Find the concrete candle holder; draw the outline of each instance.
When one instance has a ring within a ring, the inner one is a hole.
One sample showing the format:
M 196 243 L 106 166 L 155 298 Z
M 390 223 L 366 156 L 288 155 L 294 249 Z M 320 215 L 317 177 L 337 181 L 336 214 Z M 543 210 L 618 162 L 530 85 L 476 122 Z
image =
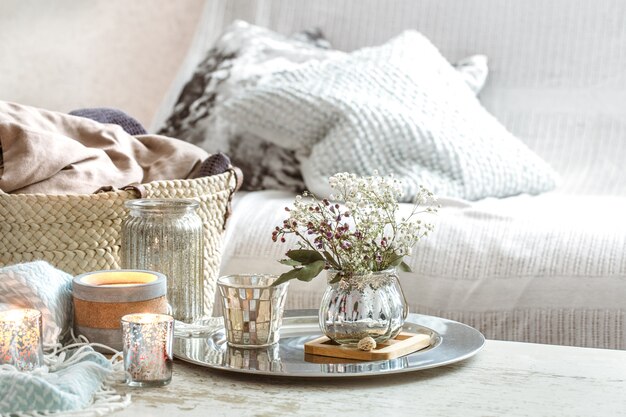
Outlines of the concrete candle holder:
M 124 315 L 138 313 L 147 313 L 166 314 L 168 310 L 166 294 L 167 286 L 165 275 L 157 272 L 138 270 L 106 270 L 86 273 L 73 278 L 74 326 L 77 333 L 83 335 L 91 342 L 100 343 L 117 350 L 122 350 L 122 336 L 120 320 Z

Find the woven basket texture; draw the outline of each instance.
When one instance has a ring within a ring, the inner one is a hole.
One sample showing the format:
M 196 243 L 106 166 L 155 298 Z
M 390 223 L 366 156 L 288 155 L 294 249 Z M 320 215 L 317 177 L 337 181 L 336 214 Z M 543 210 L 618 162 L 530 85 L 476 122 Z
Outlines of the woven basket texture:
M 96 270 L 120 268 L 121 225 L 128 213 L 124 205 L 127 200 L 140 198 L 139 192 L 117 190 L 87 195 L 0 194 L 0 266 L 37 260 L 43 260 L 68 273 L 74 275 Z M 232 170 L 222 174 L 188 180 L 157 181 L 141 185 L 145 190 L 145 198 L 192 198 L 200 203 L 198 213 L 204 223 L 204 252 L 205 314 L 212 314 L 217 279 L 221 260 L 221 244 L 230 199 L 236 187 L 236 179 Z

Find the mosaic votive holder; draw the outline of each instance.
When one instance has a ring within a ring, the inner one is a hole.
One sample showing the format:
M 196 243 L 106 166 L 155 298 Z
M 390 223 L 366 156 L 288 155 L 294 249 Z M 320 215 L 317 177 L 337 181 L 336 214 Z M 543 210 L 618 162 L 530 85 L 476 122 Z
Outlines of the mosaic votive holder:
M 0 364 L 9 364 L 14 366 L 21 371 L 30 371 L 43 365 L 42 324 L 42 315 L 40 311 L 32 309 L 16 309 L 0 312 Z
M 273 275 L 251 274 L 223 276 L 217 280 L 222 302 L 225 330 L 227 342 L 232 346 L 244 348 L 254 348 L 265 347 L 278 342 L 280 337 L 279 331 L 281 325 L 288 283 L 284 283 L 276 286 L 270 286 L 278 277 Z
M 121 321 L 123 333 L 123 351 L 127 385 L 135 387 L 143 387 L 167 385 L 171 380 L 172 376 L 174 321 L 172 316 L 161 314 L 142 313 L 140 314 L 131 314 L 123 316 Z
M 284 368 L 280 356 L 280 344 L 274 344 L 263 348 L 241 348 L 229 346 L 225 352 L 225 357 L 224 361 L 230 367 L 236 369 L 253 370 L 267 372 L 283 372 Z

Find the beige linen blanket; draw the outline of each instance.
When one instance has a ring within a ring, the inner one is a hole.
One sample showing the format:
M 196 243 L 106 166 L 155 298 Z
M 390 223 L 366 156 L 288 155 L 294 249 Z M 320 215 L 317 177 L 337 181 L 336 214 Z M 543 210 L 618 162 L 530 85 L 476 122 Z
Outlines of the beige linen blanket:
M 0 154 L 4 162 L 0 166 L 0 190 L 7 193 L 75 194 L 92 193 L 104 185 L 119 188 L 134 183 L 143 183 L 158 180 L 193 178 L 208 154 L 200 148 L 180 140 L 156 135 L 131 136 L 117 125 L 103 124 L 87 119 L 13 103 L 0 101 Z

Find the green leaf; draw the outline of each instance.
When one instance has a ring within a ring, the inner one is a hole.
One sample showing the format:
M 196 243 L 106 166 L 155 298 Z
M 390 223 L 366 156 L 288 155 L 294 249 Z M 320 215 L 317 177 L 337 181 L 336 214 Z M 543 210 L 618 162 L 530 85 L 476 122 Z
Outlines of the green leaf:
M 323 253 L 326 259 L 331 265 L 334 268 L 338 270 L 342 268 L 340 266 L 338 263 L 328 251 L 324 251 Z
M 404 272 L 412 272 L 412 270 L 410 266 L 405 262 L 404 261 L 399 264 L 399 269 Z
M 298 249 L 300 250 L 291 250 L 286 253 L 289 258 L 302 264 L 308 264 L 312 263 L 316 261 L 323 261 L 324 257 L 318 252 L 313 250 Z
M 296 278 L 301 281 L 309 282 L 321 272 L 324 268 L 326 263 L 325 260 L 319 260 L 311 263 L 299 269 L 299 273 Z
M 293 274 L 297 271 L 299 270 L 295 269 L 291 269 L 293 270 L 287 272 L 280 275 L 278 279 L 271 284 L 271 286 L 277 286 L 297 277 Z
M 318 260 L 299 268 L 295 268 L 285 273 L 281 274 L 279 278 L 271 285 L 276 286 L 293 279 L 297 279 L 301 281 L 309 282 L 323 270 L 326 263 L 324 260 Z
M 393 254 L 390 258 L 388 262 L 388 265 L 393 266 L 399 266 L 403 261 L 403 256 L 401 255 Z
M 281 264 L 295 267 L 296 266 L 300 266 L 301 264 L 301 262 L 293 260 L 294 259 L 283 259 L 278 262 L 281 263 Z

